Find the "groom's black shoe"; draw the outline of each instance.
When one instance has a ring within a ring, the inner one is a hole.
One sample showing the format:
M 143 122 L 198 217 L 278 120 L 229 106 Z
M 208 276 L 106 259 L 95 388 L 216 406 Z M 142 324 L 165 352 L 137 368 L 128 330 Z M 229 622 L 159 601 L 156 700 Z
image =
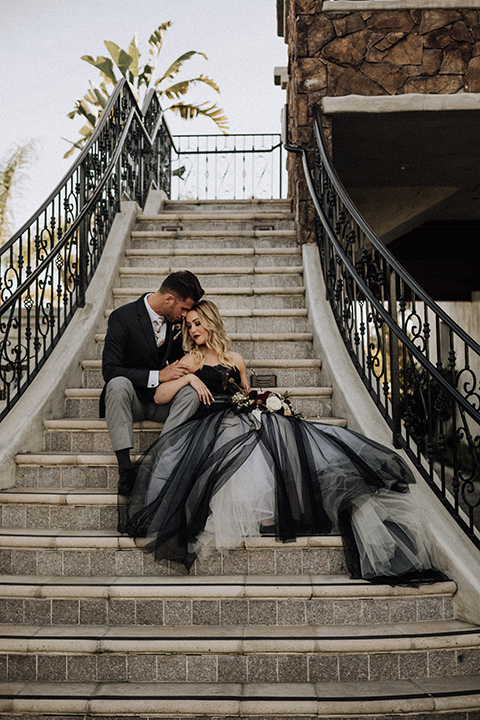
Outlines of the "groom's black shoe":
M 118 488 L 118 494 L 126 496 L 130 495 L 135 483 L 137 473 L 136 468 L 132 466 L 126 470 L 122 471 L 119 475 Z

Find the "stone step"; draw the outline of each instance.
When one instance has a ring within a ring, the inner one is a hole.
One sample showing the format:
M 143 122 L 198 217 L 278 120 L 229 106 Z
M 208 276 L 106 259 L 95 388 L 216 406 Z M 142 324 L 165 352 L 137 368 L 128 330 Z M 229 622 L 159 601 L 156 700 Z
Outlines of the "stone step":
M 94 453 L 107 453 L 111 451 L 111 446 L 105 421 L 92 419 L 68 419 L 64 418 L 55 420 L 44 420 L 45 451 L 53 452 Z M 148 448 L 157 437 L 163 424 L 149 421 L 134 423 L 134 452 L 142 452 Z M 312 419 L 316 422 L 346 427 L 346 420 L 342 418 L 327 417 Z
M 277 333 L 308 332 L 308 312 L 305 308 L 265 309 L 244 309 L 232 308 L 223 310 L 219 307 L 227 334 L 238 333 Z M 107 320 L 110 316 L 114 309 L 107 309 L 105 314 Z
M 253 248 L 191 248 L 190 250 L 157 248 L 148 250 L 138 249 L 127 249 L 125 255 L 129 266 L 144 266 L 147 262 L 150 267 L 160 267 L 166 272 L 172 272 L 196 264 L 200 257 L 203 262 L 208 261 L 209 267 L 219 267 L 232 268 L 247 264 L 251 267 L 258 268 L 263 268 L 275 266 L 295 266 L 301 262 L 301 248 L 267 248 L 259 249 Z
M 272 199 L 250 198 L 246 199 L 217 200 L 219 199 L 203 200 L 188 199 L 180 200 L 166 200 L 164 205 L 163 212 L 170 213 L 180 212 L 186 210 L 201 213 L 205 211 L 228 212 L 232 211 L 237 212 L 249 212 L 253 210 L 257 212 L 270 211 L 281 211 L 285 213 L 291 212 L 292 202 L 288 199 Z
M 185 211 L 179 212 L 171 212 L 153 215 L 140 214 L 136 217 L 136 227 L 141 231 L 151 230 L 155 231 L 188 233 L 205 231 L 218 234 L 225 231 L 256 232 L 294 230 L 294 214 L 282 212 L 260 212 L 260 213 L 244 211 L 240 213 L 207 211 L 200 213 Z
M 155 720 L 160 718 L 237 717 L 249 720 L 260 717 L 266 720 L 294 717 L 298 720 L 326 719 L 351 720 L 386 718 L 392 720 L 430 718 L 436 720 L 475 720 L 480 703 L 480 674 L 454 678 L 440 678 L 408 679 L 395 681 L 330 683 L 325 681 L 305 683 L 217 683 L 203 682 L 181 683 L 169 681 L 156 683 L 132 682 L 73 682 L 57 683 L 22 681 L 0 683 L 0 711 L 12 720 L 26 720 L 34 714 L 35 720 L 51 720 L 55 717 L 76 720 L 91 718 L 125 720 L 144 718 Z
M 291 389 L 300 386 L 319 386 L 321 382 L 321 362 L 317 359 L 289 359 L 267 358 L 263 360 L 257 360 L 246 358 L 249 378 L 254 370 L 257 375 L 270 374 L 275 374 L 279 386 Z M 82 381 L 84 387 L 103 387 L 104 383 L 101 371 L 101 359 L 92 359 L 82 361 L 83 376 Z
M 303 266 L 288 266 L 261 268 L 252 268 L 245 265 L 237 268 L 229 268 L 221 267 L 215 268 L 196 267 L 193 262 L 187 269 L 193 269 L 206 293 L 210 289 L 215 289 L 219 284 L 223 285 L 228 284 L 229 288 L 244 287 L 250 287 L 267 288 L 272 287 L 293 288 L 301 286 L 303 281 Z M 119 269 L 119 277 L 120 287 L 127 288 L 133 287 L 137 288 L 141 285 L 159 288 L 169 273 L 164 268 L 152 267 L 129 267 L 124 266 Z
M 169 231 L 149 229 L 133 230 L 131 234 L 131 248 L 158 249 L 160 245 L 163 250 L 170 249 L 188 249 L 253 247 L 262 249 L 269 248 L 297 248 L 296 231 L 292 229 L 266 230 L 208 230 L 193 230 L 187 231 L 181 230 Z
M 305 286 L 283 287 L 216 287 L 208 290 L 208 298 L 215 303 L 222 311 L 240 308 L 247 310 L 259 309 L 263 310 L 272 309 L 304 309 L 305 305 Z M 153 285 L 146 284 L 142 287 L 130 288 L 116 287 L 112 289 L 114 309 L 135 300 L 146 292 L 158 289 Z
M 74 530 L 70 528 L 54 528 L 49 530 L 27 528 L 4 530 L 0 536 L 0 553 L 2 570 L 6 575 L 85 576 L 95 576 L 114 575 L 118 577 L 131 576 L 186 575 L 185 569 L 179 564 L 166 561 L 156 562 L 153 557 L 142 549 L 146 541 L 131 539 L 112 530 Z M 341 538 L 336 535 L 297 538 L 293 543 L 283 544 L 272 538 L 262 536 L 245 538 L 242 548 L 212 552 L 209 557 L 195 562 L 190 571 L 190 576 L 207 576 L 254 575 L 258 576 L 315 574 L 322 575 L 340 575 L 346 572 L 345 557 Z
M 281 683 L 304 682 L 392 681 L 443 676 L 447 668 L 450 677 L 463 677 L 476 668 L 480 636 L 479 627 L 453 620 L 432 622 L 376 625 L 243 626 L 137 626 L 133 632 L 129 627 L 100 625 L 49 627 L 34 625 L 19 625 L 0 629 L 0 657 L 6 666 L 3 681 L 58 682 L 94 681 L 101 682 L 216 682 L 258 682 Z
M 229 336 L 232 341 L 232 349 L 251 359 L 265 359 L 274 356 L 285 359 L 312 359 L 313 350 L 312 345 L 313 337 L 311 333 L 233 333 Z M 103 352 L 103 346 L 106 335 L 99 333 L 94 337 L 97 344 L 97 354 L 100 359 Z
M 71 683 L 6 682 L 0 684 L 0 712 L 7 714 L 10 720 L 26 720 L 34 714 L 35 720 L 51 720 L 55 717 L 76 720 L 90 718 L 128 720 L 147 717 L 151 720 L 159 718 L 236 717 L 252 720 L 259 717 L 268 720 L 294 716 L 298 720 L 326 719 L 355 720 L 387 717 L 391 720 L 413 717 L 417 720 L 424 717 L 445 720 L 475 720 L 480 703 L 480 675 L 473 675 L 457 678 L 428 678 L 417 680 L 331 683 L 327 682 L 305 683 L 220 683 L 198 682 L 191 683 L 165 682 L 147 684 L 142 682 L 112 683 L 85 682 Z
M 302 626 L 319 625 L 362 625 L 417 622 L 454 619 L 453 596 L 456 588 L 453 582 L 434 583 L 416 588 L 401 586 L 373 585 L 361 580 L 352 580 L 344 575 L 285 575 L 265 576 L 244 575 L 192 577 L 188 576 L 120 577 L 5 575 L 0 590 L 0 618 L 3 625 L 129 625 L 197 626 L 238 625 Z
M 281 394 L 288 391 L 289 396 L 295 409 L 307 417 L 322 417 L 332 415 L 332 389 L 328 387 L 297 387 L 291 390 L 283 387 L 278 387 L 274 390 Z M 70 388 L 66 390 L 65 413 L 65 418 L 99 418 L 99 400 L 101 392 L 100 388 Z

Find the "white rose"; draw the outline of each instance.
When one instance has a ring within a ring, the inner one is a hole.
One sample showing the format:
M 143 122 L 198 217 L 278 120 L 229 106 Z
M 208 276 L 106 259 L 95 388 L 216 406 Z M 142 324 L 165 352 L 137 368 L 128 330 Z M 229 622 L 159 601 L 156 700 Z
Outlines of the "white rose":
M 272 395 L 267 398 L 266 403 L 267 410 L 271 412 L 275 412 L 279 411 L 282 407 L 282 403 L 279 397 L 275 395 Z

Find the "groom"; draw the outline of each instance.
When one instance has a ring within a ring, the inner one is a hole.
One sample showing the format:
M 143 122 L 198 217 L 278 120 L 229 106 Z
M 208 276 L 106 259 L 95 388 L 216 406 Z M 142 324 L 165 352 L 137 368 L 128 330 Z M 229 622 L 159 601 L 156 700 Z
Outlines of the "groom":
M 109 319 L 102 359 L 102 372 L 105 383 L 100 400 L 100 417 L 105 417 L 113 449 L 117 458 L 119 473 L 118 494 L 129 495 L 135 481 L 135 470 L 130 457 L 130 450 L 133 446 L 133 423 L 146 419 L 165 423 L 164 430 L 180 424 L 194 413 L 199 405 L 199 397 L 190 384 L 182 389 L 168 405 L 157 405 L 154 401 L 155 390 L 160 383 L 177 379 L 188 372 L 179 360 L 184 355 L 180 321 L 202 296 L 204 292 L 196 276 L 188 271 L 179 271 L 168 276 L 156 292 L 147 294 L 113 311 Z

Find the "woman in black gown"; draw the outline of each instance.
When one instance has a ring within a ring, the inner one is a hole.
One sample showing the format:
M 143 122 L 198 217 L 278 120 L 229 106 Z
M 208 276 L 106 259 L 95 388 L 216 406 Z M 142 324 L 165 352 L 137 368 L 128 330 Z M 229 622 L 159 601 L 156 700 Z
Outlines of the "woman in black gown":
M 241 547 L 245 537 L 261 534 L 273 535 L 282 542 L 301 536 L 341 532 L 346 549 L 347 564 L 353 576 L 377 582 L 396 582 L 442 579 L 442 574 L 435 571 L 431 558 L 431 544 L 409 494 L 409 485 L 416 482 L 405 462 L 396 452 L 348 429 L 301 420 L 281 398 L 271 398 L 262 412 L 241 407 L 249 390 L 245 362 L 240 354 L 232 352 L 216 305 L 203 299 L 187 314 L 184 332 L 184 345 L 188 351 L 183 360 L 192 371 L 179 379 L 159 385 L 155 397 L 156 403 L 168 403 L 187 382 L 196 389 L 202 402 L 201 408 L 191 419 L 159 437 L 138 462 L 136 483 L 129 498 L 119 498 L 119 530 L 133 537 L 147 538 L 146 550 L 155 553 L 156 558 L 177 561 L 189 569 L 196 557 L 203 557 L 214 549 Z

